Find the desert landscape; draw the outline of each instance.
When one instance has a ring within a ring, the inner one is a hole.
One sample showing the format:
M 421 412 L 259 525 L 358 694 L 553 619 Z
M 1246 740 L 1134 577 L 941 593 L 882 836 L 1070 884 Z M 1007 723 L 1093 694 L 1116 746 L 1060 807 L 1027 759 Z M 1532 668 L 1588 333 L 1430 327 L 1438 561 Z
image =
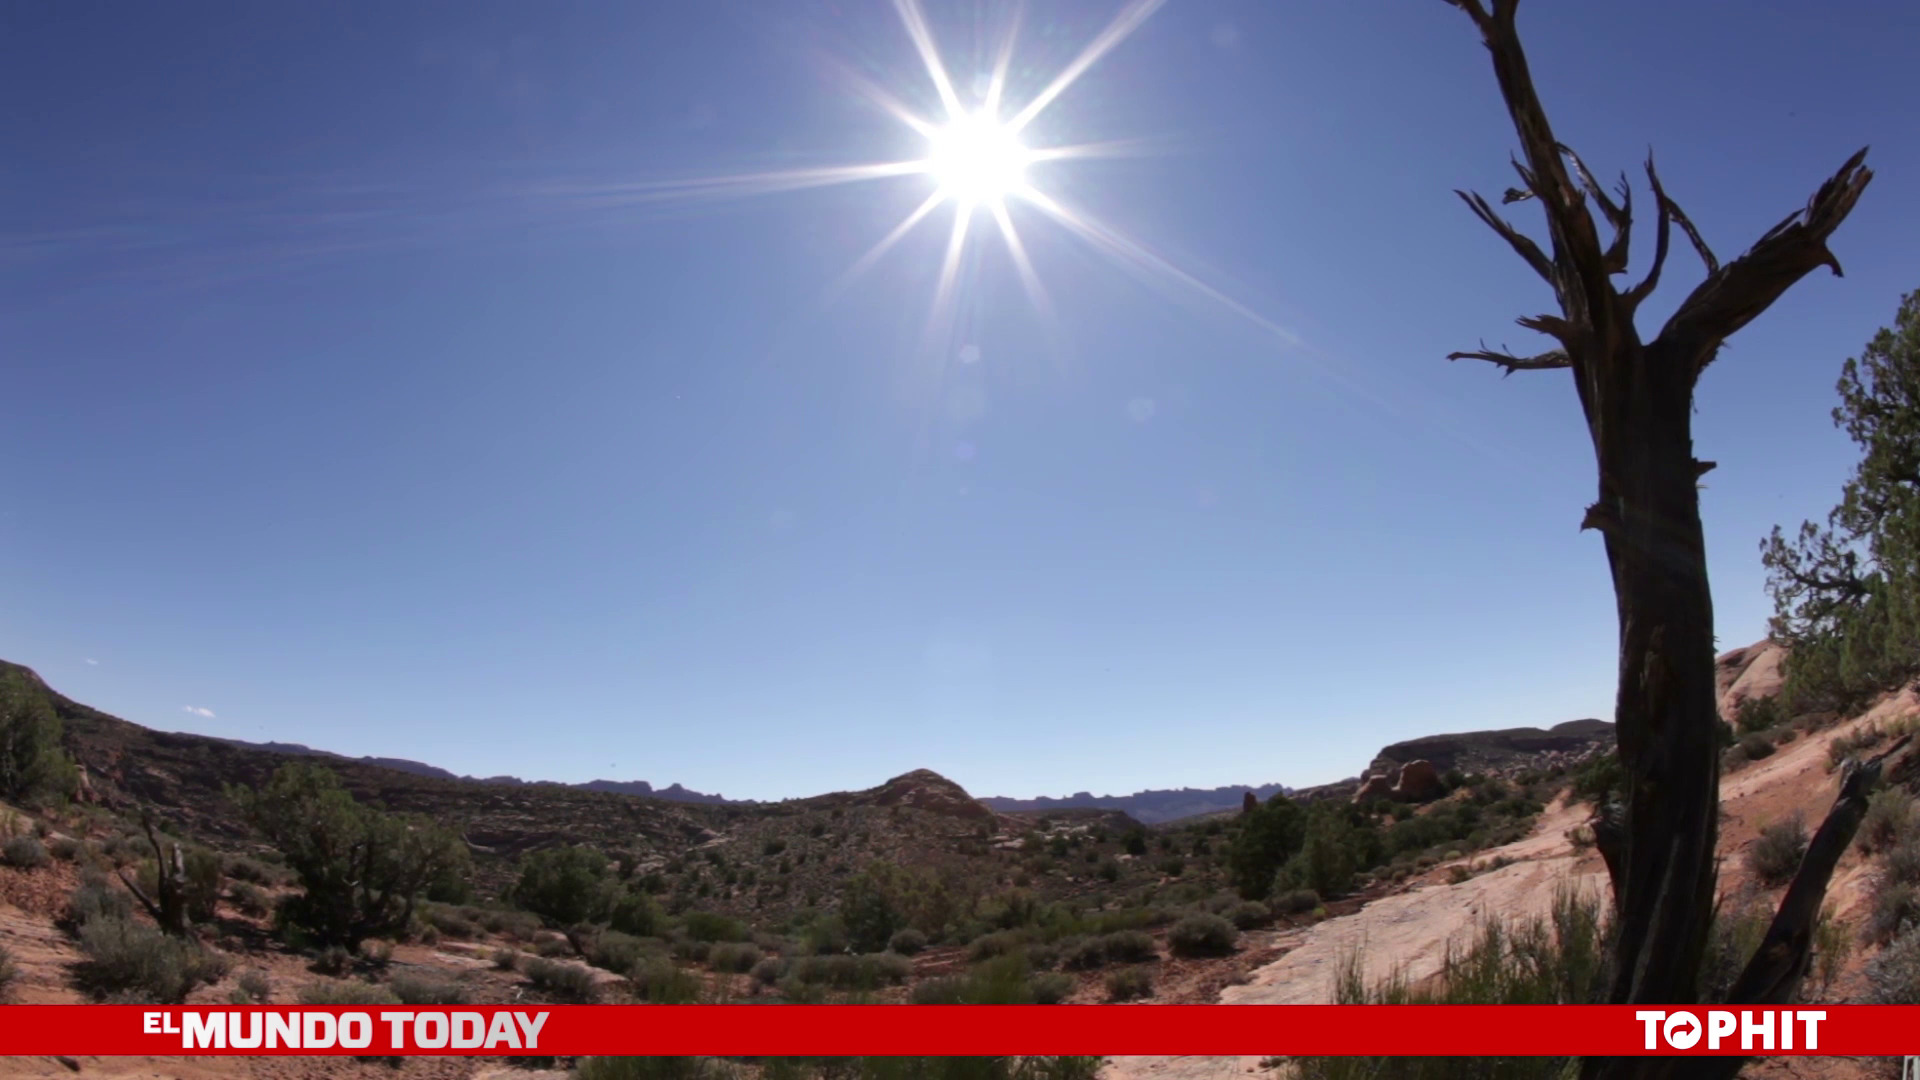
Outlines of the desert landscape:
M 1611 726 L 1593 723 L 1429 737 L 1385 748 L 1354 779 L 1210 813 L 1148 826 L 1110 809 L 995 812 L 937 773 L 911 772 L 872 789 L 762 805 L 696 804 L 542 784 L 502 785 L 325 757 L 351 804 L 444 824 L 457 840 L 456 874 L 422 877 L 416 904 L 390 930 L 323 946 L 299 911 L 303 863 L 251 827 L 245 790 L 317 758 L 147 730 L 65 699 L 26 668 L 6 667 L 8 723 L 54 718 L 78 776 L 72 798 L 0 808 L 7 836 L 0 874 L 0 938 L 8 1001 L 182 1001 L 190 1003 L 933 1002 L 1314 1004 L 1352 999 L 1353 988 L 1438 986 L 1488 922 L 1512 926 L 1607 896 L 1607 873 L 1592 842 L 1593 792 L 1610 759 Z M 1750 731 L 1737 722 L 1780 692 L 1782 649 L 1767 641 L 1720 657 L 1718 694 L 1730 724 L 1720 838 L 1730 949 L 1749 949 L 1806 843 L 1806 824 L 1827 812 L 1845 758 L 1891 751 L 1888 791 L 1833 877 L 1806 1000 L 1873 1001 L 1888 903 L 1887 858 L 1911 857 L 1920 829 L 1912 798 L 1919 696 L 1905 688 L 1844 722 L 1809 716 Z M 6 1075 L 538 1077 L 596 1065 L 548 1060 L 261 1060 L 10 1059 Z M 1096 1067 L 1109 1080 L 1291 1075 L 1295 1063 L 1271 1058 L 1113 1058 Z M 1314 846 L 1259 852 L 1266 816 L 1284 807 L 1354 829 L 1333 869 L 1310 866 Z M 182 849 L 187 913 L 176 935 L 158 931 L 158 867 Z M 1793 1075 L 1874 1077 L 1875 1062 L 1797 1062 Z

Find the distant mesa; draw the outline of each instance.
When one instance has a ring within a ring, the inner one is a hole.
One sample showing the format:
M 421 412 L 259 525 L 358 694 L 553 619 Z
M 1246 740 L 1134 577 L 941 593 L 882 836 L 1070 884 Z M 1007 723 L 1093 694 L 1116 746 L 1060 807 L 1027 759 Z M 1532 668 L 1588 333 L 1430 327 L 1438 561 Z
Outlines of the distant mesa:
M 1277 783 L 1258 785 L 1234 785 L 1208 789 L 1150 789 L 1127 795 L 1095 796 L 1085 790 L 1063 798 L 1047 797 L 1020 799 L 1001 797 L 983 797 L 979 801 L 990 809 L 1003 813 L 1097 809 L 1119 811 L 1144 824 L 1153 825 L 1200 816 L 1229 813 L 1241 810 L 1248 795 L 1262 802 L 1277 794 L 1292 794 L 1292 789 Z

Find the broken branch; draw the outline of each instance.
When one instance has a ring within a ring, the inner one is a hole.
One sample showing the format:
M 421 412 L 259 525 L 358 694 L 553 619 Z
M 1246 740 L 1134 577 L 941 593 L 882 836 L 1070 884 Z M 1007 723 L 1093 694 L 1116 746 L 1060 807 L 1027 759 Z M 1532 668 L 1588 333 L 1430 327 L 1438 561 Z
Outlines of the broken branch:
M 1471 359 L 1482 360 L 1502 367 L 1508 375 L 1520 370 L 1546 370 L 1572 367 L 1571 359 L 1564 349 L 1557 349 L 1529 357 L 1522 357 L 1503 351 L 1482 350 L 1454 352 L 1447 355 L 1448 360 Z
M 1555 281 L 1552 263 L 1534 241 L 1522 234 L 1510 223 L 1504 219 L 1477 193 L 1456 190 L 1456 193 L 1480 219 L 1504 239 L 1528 264 L 1538 275 L 1551 284 Z

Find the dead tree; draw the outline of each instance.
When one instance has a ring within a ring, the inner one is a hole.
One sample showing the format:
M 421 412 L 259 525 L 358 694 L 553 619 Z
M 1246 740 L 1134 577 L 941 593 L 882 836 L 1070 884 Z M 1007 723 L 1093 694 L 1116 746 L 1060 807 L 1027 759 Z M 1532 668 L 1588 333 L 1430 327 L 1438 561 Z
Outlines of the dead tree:
M 165 852 L 149 817 L 143 815 L 142 823 L 155 858 L 155 895 L 151 897 L 122 869 L 117 872 L 124 884 L 165 933 L 184 936 L 191 930 L 187 900 L 188 878 L 183 847 L 177 842 L 173 843 L 170 858 Z
M 1554 291 L 1559 313 L 1522 317 L 1518 324 L 1553 339 L 1557 346 L 1530 356 L 1483 348 L 1449 356 L 1491 362 L 1506 371 L 1570 370 L 1598 465 L 1598 495 L 1580 525 L 1602 535 L 1616 595 L 1620 647 L 1615 721 L 1626 792 L 1607 862 L 1614 889 L 1616 933 L 1608 1000 L 1618 1003 L 1674 1004 L 1697 1000 L 1699 969 L 1713 916 L 1719 773 L 1712 608 L 1698 503 L 1698 478 L 1714 465 L 1694 457 L 1690 428 L 1695 383 L 1726 341 L 1816 267 L 1841 268 L 1826 244 L 1872 179 L 1861 149 L 1807 203 L 1764 234 L 1746 254 L 1723 266 L 1681 208 L 1666 194 L 1650 157 L 1645 166 L 1655 217 L 1652 257 L 1644 278 L 1622 289 L 1613 280 L 1627 271 L 1633 222 L 1632 190 L 1623 176 L 1612 194 L 1602 188 L 1577 155 L 1557 139 L 1536 93 L 1516 26 L 1514 0 L 1447 0 L 1469 16 L 1483 37 L 1522 152 L 1513 164 L 1522 186 L 1507 191 L 1504 202 L 1533 201 L 1542 209 L 1550 239 L 1546 249 L 1518 230 L 1478 194 L 1458 194 Z M 1706 275 L 1650 340 L 1642 340 L 1634 315 L 1659 282 L 1676 225 L 1705 264 Z M 1808 859 L 1767 939 L 1803 958 L 1832 862 Z M 1587 1079 L 1667 1075 L 1672 1063 L 1643 1059 L 1589 1060 L 1582 1069 Z M 1857 772 L 1829 823 L 1843 827 L 1869 776 Z M 1742 977 L 1737 994 L 1757 993 L 1758 978 Z M 1604 243 L 1589 200 L 1610 232 Z M 1687 1075 L 1705 1075 L 1696 1059 Z

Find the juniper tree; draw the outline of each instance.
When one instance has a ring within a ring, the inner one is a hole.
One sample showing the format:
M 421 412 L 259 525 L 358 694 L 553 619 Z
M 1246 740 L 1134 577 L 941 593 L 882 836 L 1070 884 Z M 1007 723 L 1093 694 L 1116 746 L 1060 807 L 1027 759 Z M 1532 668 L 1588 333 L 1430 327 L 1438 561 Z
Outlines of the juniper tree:
M 1904 296 L 1892 327 L 1880 329 L 1858 357 L 1846 360 L 1838 386 L 1840 401 L 1832 417 L 1861 450 L 1861 456 L 1824 526 L 1805 521 L 1790 542 L 1777 525 L 1760 547 L 1776 612 L 1771 624 L 1772 636 L 1790 646 L 1787 691 L 1798 706 L 1843 707 L 1920 671 L 1920 291 Z
M 1492 363 L 1505 371 L 1569 370 L 1597 464 L 1597 496 L 1580 525 L 1601 535 L 1616 596 L 1619 650 L 1615 714 L 1624 804 L 1595 830 L 1614 891 L 1613 940 L 1606 999 L 1614 1003 L 1679 1004 L 1697 1000 L 1700 968 L 1714 915 L 1719 766 L 1712 607 L 1698 499 L 1698 479 L 1714 465 L 1695 456 L 1691 433 L 1695 384 L 1729 337 L 1750 323 L 1799 280 L 1821 266 L 1841 272 L 1827 243 L 1872 179 L 1861 150 L 1742 256 L 1723 264 L 1662 184 L 1650 156 L 1644 168 L 1654 216 L 1653 249 L 1644 278 L 1623 287 L 1613 279 L 1627 273 L 1634 224 L 1632 190 L 1624 175 L 1611 194 L 1555 134 L 1535 88 L 1515 22 L 1518 0 L 1447 0 L 1471 19 L 1491 54 L 1496 79 L 1522 151 L 1512 164 L 1521 181 L 1502 201 L 1535 203 L 1545 219 L 1549 238 L 1545 247 L 1509 223 L 1484 197 L 1461 191 L 1461 199 L 1553 290 L 1557 312 L 1520 318 L 1519 325 L 1553 339 L 1553 347 L 1528 356 L 1484 347 L 1449 356 Z M 1778 1004 L 1791 997 L 1805 972 L 1812 930 L 1833 867 L 1864 811 L 1871 769 L 1852 770 L 1757 953 L 1729 992 L 1732 1004 Z M 1660 282 L 1676 227 L 1705 265 L 1706 275 L 1649 338 L 1641 334 L 1636 312 Z M 1735 1075 L 1739 1058 L 1686 1061 L 1596 1057 L 1581 1064 L 1584 1078 Z

